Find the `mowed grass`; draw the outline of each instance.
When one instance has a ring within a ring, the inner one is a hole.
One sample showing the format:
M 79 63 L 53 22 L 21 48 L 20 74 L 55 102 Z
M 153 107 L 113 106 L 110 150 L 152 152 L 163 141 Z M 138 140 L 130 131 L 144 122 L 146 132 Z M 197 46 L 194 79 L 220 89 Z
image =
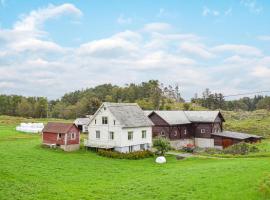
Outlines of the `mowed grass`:
M 75 152 L 69 153 L 58 150 L 43 148 L 40 145 L 40 136 L 19 133 L 14 130 L 15 126 L 10 125 L 8 126 L 0 125 L 0 200 L 17 199 L 87 199 L 188 199 L 216 199 L 220 200 L 225 199 L 231 200 L 264 199 L 259 192 L 259 186 L 262 178 L 270 173 L 270 158 L 262 158 L 224 159 L 212 159 L 192 158 L 185 160 L 176 160 L 173 156 L 167 157 L 168 161 L 166 164 L 162 165 L 155 164 L 154 158 L 139 160 L 123 160 L 111 159 L 97 156 L 95 153 L 83 150 Z

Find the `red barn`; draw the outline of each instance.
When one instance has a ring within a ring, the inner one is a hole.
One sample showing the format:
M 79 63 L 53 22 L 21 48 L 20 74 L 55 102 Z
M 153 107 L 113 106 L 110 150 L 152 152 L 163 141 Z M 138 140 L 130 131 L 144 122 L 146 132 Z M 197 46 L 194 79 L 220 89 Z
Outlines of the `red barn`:
M 50 146 L 54 145 L 59 147 L 66 151 L 71 151 L 79 149 L 80 145 L 80 132 L 76 125 L 71 123 L 62 123 L 56 122 L 58 123 L 53 122 L 49 122 L 44 128 L 42 131 L 42 144 Z

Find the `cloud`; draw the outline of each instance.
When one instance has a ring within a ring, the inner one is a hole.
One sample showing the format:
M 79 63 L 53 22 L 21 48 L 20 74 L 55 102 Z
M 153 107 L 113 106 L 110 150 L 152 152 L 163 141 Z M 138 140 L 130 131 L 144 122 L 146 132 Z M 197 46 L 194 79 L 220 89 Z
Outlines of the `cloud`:
M 6 0 L 0 0 L 0 5 L 3 7 L 7 6 L 6 5 Z
M 0 87 L 2 93 L 28 95 L 47 96 L 51 99 L 60 97 L 66 92 L 94 86 L 99 84 L 108 83 L 121 85 L 132 82 L 138 83 L 152 79 L 157 79 L 166 84 L 172 84 L 178 81 L 183 87 L 184 97 L 188 98 L 207 87 L 219 92 L 234 93 L 258 89 L 265 89 L 269 84 L 270 55 L 265 55 L 258 47 L 241 44 L 218 44 L 214 46 L 206 39 L 196 34 L 176 31 L 170 24 L 159 22 L 147 24 L 138 29 L 126 30 L 101 38 L 87 41 L 73 47 L 66 47 L 52 40 L 49 33 L 44 31 L 43 24 L 48 20 L 68 14 L 75 16 L 81 15 L 75 6 L 51 6 L 31 12 L 15 23 L 12 29 L 0 29 Z M 50 9 L 54 10 L 49 17 L 41 14 Z M 26 22 L 31 21 L 28 26 Z
M 117 23 L 120 24 L 131 24 L 133 21 L 133 19 L 129 17 L 125 17 L 122 15 L 120 15 L 117 19 Z
M 166 23 L 157 22 L 155 23 L 151 23 L 147 24 L 144 26 L 144 30 L 148 32 L 161 32 L 170 30 L 172 28 L 170 24 Z
M 248 8 L 251 13 L 259 14 L 263 11 L 263 7 L 259 5 L 258 5 L 256 0 L 241 0 L 241 4 L 245 7 Z
M 189 43 L 185 42 L 180 45 L 181 52 L 185 52 L 192 55 L 198 56 L 202 58 L 207 59 L 215 57 L 215 55 L 206 49 L 207 48 L 203 45 L 195 43 Z
M 226 44 L 222 45 L 220 45 L 213 48 L 212 49 L 213 52 L 222 52 L 235 53 L 239 55 L 252 56 L 261 56 L 262 54 L 261 50 L 258 49 L 258 48 L 246 45 L 227 44 Z
M 220 14 L 220 12 L 216 10 L 212 10 L 205 6 L 206 7 L 203 7 L 202 15 L 205 16 L 219 16 Z
M 51 5 L 50 5 L 46 8 L 42 8 L 31 12 L 27 15 L 21 17 L 21 18 L 22 19 L 15 23 L 14 28 L 14 30 L 23 31 L 33 31 L 40 27 L 46 20 L 50 19 L 55 18 L 64 14 L 71 14 L 79 16 L 83 15 L 82 14 L 82 12 L 77 8 L 74 5 L 66 3 L 59 6 Z
M 266 41 L 270 41 L 270 35 L 261 35 L 256 38 L 259 40 Z

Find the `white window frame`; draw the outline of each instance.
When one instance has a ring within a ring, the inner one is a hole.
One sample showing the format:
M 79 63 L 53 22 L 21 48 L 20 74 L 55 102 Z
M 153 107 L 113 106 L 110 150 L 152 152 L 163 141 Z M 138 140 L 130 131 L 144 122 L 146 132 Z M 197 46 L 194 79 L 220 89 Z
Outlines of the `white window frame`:
M 115 126 L 116 124 L 116 120 L 113 120 L 114 124 Z
M 100 130 L 96 130 L 95 133 L 95 138 L 98 140 L 100 140 L 101 134 Z M 96 136 L 99 134 L 99 137 Z
M 109 140 L 114 140 L 114 136 L 115 136 L 113 131 L 110 131 L 109 134 Z M 111 138 L 111 136 L 112 136 L 112 137 Z
M 70 133 L 71 139 L 71 140 L 75 140 L 76 138 L 76 133 Z
M 147 137 L 147 131 L 146 130 L 142 130 L 142 139 L 146 139 Z
M 186 135 L 187 133 L 187 129 L 184 129 L 184 130 L 183 134 Z
M 62 133 L 58 133 L 57 137 L 57 141 L 58 140 L 62 139 Z
M 133 152 L 133 148 L 134 150 L 133 146 L 129 146 L 129 152 Z
M 102 125 L 107 125 L 108 123 L 108 117 L 106 116 L 102 116 Z M 106 123 L 103 122 L 107 121 L 106 122 Z M 106 120 L 105 121 L 105 119 L 106 119 Z
M 201 133 L 206 133 L 206 130 L 205 129 L 201 129 Z
M 131 141 L 133 140 L 133 131 L 128 131 L 128 140 Z
M 166 136 L 165 131 L 162 130 L 160 134 L 163 138 L 164 137 Z
M 174 136 L 177 136 L 178 132 L 176 129 L 174 132 Z
M 140 150 L 146 150 L 146 145 L 144 144 L 140 144 Z M 142 149 L 142 147 L 143 147 L 143 148 Z

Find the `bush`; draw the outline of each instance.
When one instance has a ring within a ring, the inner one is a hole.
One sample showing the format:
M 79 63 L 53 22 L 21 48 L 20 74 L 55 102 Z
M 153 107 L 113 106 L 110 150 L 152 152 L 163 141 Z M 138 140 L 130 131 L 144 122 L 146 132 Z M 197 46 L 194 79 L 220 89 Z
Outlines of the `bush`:
M 215 148 L 205 148 L 204 152 L 211 155 L 217 154 L 221 154 L 222 152 L 223 151 Z
M 195 146 L 192 144 L 188 144 L 182 148 L 182 150 L 189 153 L 193 153 L 195 149 Z
M 258 147 L 254 145 L 248 143 L 242 142 L 239 143 L 235 144 L 223 150 L 223 153 L 228 154 L 235 154 L 233 155 L 237 154 L 246 155 L 250 153 L 260 152 L 259 151 Z
M 157 150 L 156 154 L 164 156 L 166 152 L 170 150 L 171 148 L 171 146 L 169 140 L 167 138 L 159 137 L 153 140 L 153 145 Z
M 259 190 L 263 195 L 265 197 L 270 197 L 270 175 L 266 176 L 265 176 L 260 184 L 259 189 Z
M 114 151 L 105 150 L 99 149 L 97 153 L 99 155 L 105 157 L 120 159 L 127 159 L 136 160 L 151 157 L 153 156 L 153 153 L 151 151 L 147 150 L 143 151 L 139 151 L 127 153 L 122 153 Z

